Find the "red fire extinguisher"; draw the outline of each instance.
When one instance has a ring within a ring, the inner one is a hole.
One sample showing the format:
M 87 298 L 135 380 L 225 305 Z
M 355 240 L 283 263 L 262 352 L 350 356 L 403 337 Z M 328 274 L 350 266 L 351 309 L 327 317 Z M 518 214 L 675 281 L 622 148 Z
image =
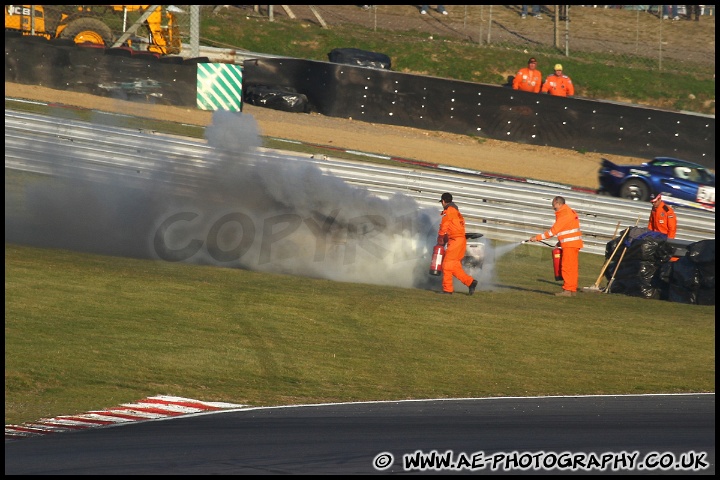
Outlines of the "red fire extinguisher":
M 556 246 L 552 251 L 553 264 L 555 279 L 557 281 L 563 280 L 561 271 L 562 259 L 562 248 Z
M 439 276 L 442 271 L 442 263 L 444 255 L 445 249 L 443 245 L 438 244 L 434 247 L 431 262 L 429 273 L 434 276 Z

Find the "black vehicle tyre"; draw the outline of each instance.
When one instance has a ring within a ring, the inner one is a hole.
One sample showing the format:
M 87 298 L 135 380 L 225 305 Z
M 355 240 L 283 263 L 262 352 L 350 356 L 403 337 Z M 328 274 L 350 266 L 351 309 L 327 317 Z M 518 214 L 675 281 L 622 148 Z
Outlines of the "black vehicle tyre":
M 650 193 L 648 185 L 643 181 L 638 179 L 630 179 L 623 184 L 620 191 L 620 197 L 627 199 L 644 202 L 649 200 L 650 196 L 649 195 Z
M 86 42 L 96 44 L 103 44 L 107 47 L 112 46 L 114 37 L 112 31 L 105 23 L 100 20 L 95 18 L 83 17 L 71 21 L 61 33 L 59 38 L 66 39 L 71 39 L 78 43 L 82 43 Z

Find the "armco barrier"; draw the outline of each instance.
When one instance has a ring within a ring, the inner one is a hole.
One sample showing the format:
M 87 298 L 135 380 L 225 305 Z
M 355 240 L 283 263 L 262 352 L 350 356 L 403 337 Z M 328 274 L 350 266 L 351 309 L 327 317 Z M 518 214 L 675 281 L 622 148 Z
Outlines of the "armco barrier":
M 263 149 L 256 149 L 247 153 L 252 158 L 275 158 L 285 162 L 304 162 L 381 197 L 390 197 L 399 193 L 412 197 L 422 206 L 437 208 L 437 200 L 443 191 L 453 192 L 465 215 L 469 230 L 482 233 L 489 239 L 505 242 L 518 242 L 547 229 L 554 221 L 554 214 L 550 206 L 553 197 L 561 194 L 580 215 L 587 253 L 602 254 L 618 227 L 645 226 L 650 208 L 647 204 L 538 184 L 484 178 L 474 174 L 346 161 L 332 158 L 317 159 L 304 156 Z M 201 185 L 214 181 L 206 173 L 216 160 L 212 149 L 203 141 L 5 110 L 5 168 L 42 173 L 76 175 L 94 178 L 100 183 L 112 171 L 114 178 L 141 179 L 161 194 L 165 182 L 173 182 L 173 191 L 180 189 L 191 197 Z M 692 242 L 715 237 L 714 213 L 678 207 L 679 224 L 677 240 Z

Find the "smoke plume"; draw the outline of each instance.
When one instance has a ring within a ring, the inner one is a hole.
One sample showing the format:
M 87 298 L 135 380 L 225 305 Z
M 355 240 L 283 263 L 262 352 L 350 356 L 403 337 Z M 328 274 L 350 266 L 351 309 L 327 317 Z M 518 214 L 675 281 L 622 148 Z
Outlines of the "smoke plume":
M 438 287 L 439 280 L 428 275 L 429 251 L 435 240 L 440 210 L 423 208 L 411 197 L 401 194 L 380 196 L 325 172 L 316 165 L 300 157 L 263 154 L 257 124 L 252 116 L 228 112 L 215 112 L 212 125 L 205 130 L 208 147 L 197 159 L 155 148 L 156 137 L 148 135 L 140 165 L 131 165 L 119 154 L 108 151 L 106 163 L 83 161 L 81 150 L 74 151 L 73 142 L 51 146 L 35 145 L 38 161 L 51 166 L 52 175 L 31 180 L 26 187 L 22 207 L 9 213 L 6 205 L 6 241 L 110 255 L 212 265 L 351 282 L 421 288 Z

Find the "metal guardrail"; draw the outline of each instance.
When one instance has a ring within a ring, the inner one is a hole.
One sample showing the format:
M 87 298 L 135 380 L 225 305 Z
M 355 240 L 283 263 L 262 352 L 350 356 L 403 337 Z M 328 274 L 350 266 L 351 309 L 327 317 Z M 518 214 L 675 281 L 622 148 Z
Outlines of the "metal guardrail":
M 381 165 L 325 157 L 321 159 L 306 155 L 259 148 L 248 152 L 250 158 L 275 159 L 279 162 L 305 162 L 352 185 L 365 189 L 382 198 L 389 198 L 399 193 L 412 197 L 421 207 L 438 208 L 438 200 L 442 192 L 452 192 L 465 217 L 469 231 L 483 233 L 487 239 L 503 242 L 519 242 L 548 229 L 555 219 L 550 200 L 561 194 L 580 216 L 585 244 L 584 252 L 604 255 L 606 246 L 616 232 L 635 225 L 645 227 L 651 205 L 616 198 L 575 191 L 566 187 L 489 178 L 473 174 L 431 169 Z M 114 181 L 146 181 L 148 186 L 159 189 L 166 183 L 172 183 L 173 191 L 184 190 L 189 196 L 200 186 L 216 180 L 210 173 L 218 155 L 205 141 L 132 129 L 107 126 L 5 110 L 5 168 L 57 175 L 81 175 L 102 182 L 112 173 Z M 677 239 L 688 243 L 715 237 L 715 216 L 712 212 L 676 207 L 679 219 Z
M 183 44 L 180 55 L 186 58 L 191 58 L 195 56 L 208 58 L 211 62 L 218 63 L 229 63 L 237 65 L 243 65 L 243 62 L 248 59 L 267 58 L 286 58 L 282 56 L 249 51 L 241 49 L 225 48 L 202 46 L 198 46 L 198 55 L 192 55 L 193 50 L 190 44 Z

